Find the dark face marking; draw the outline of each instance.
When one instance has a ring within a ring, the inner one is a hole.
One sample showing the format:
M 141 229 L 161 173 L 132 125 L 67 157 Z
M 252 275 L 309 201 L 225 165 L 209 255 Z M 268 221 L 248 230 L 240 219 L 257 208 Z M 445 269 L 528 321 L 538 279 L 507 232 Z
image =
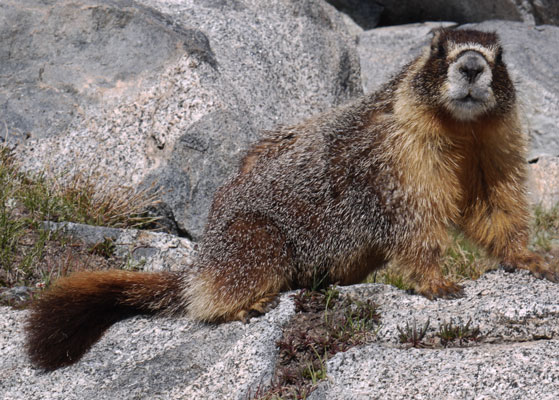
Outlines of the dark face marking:
M 501 115 L 509 112 L 515 103 L 516 99 L 516 92 L 512 81 L 508 73 L 506 66 L 503 61 L 502 56 L 503 51 L 499 47 L 493 67 L 493 78 L 491 86 L 493 90 L 497 103 L 495 108 L 495 112 Z

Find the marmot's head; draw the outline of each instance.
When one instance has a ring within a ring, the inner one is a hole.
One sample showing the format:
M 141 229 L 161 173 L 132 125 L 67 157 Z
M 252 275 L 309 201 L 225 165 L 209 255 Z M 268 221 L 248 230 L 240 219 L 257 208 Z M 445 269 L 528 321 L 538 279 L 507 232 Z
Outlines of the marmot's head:
M 412 80 L 412 86 L 420 101 L 436 107 L 442 107 L 453 117 L 462 121 L 471 121 L 487 114 L 503 114 L 510 110 L 515 101 L 515 90 L 502 58 L 502 50 L 497 34 L 470 30 L 452 30 L 444 29 L 436 32 L 432 40 L 429 50 L 422 58 L 423 64 Z

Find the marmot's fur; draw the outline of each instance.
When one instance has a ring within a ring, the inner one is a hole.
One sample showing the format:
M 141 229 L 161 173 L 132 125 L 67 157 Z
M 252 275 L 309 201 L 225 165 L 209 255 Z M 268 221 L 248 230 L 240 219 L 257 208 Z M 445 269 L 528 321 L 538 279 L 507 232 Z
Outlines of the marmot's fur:
M 250 312 L 264 312 L 281 290 L 337 283 L 344 285 L 361 282 L 368 274 L 394 259 L 402 266 L 420 294 L 431 298 L 460 296 L 461 287 L 443 278 L 439 264 L 451 225 L 461 228 L 465 235 L 500 260 L 506 269 L 525 268 L 537 276 L 557 281 L 558 276 L 541 257 L 527 250 L 530 219 L 526 197 L 526 137 L 519 122 L 514 88 L 502 58 L 502 49 L 496 34 L 467 30 L 442 30 L 436 33 L 429 48 L 378 92 L 291 127 L 270 132 L 247 152 L 236 175 L 216 192 L 195 268 L 180 273 L 84 272 L 62 279 L 33 304 L 27 326 L 29 355 L 35 364 L 48 370 L 73 363 L 81 357 L 112 323 L 137 313 L 182 313 L 203 321 L 225 321 L 245 318 Z

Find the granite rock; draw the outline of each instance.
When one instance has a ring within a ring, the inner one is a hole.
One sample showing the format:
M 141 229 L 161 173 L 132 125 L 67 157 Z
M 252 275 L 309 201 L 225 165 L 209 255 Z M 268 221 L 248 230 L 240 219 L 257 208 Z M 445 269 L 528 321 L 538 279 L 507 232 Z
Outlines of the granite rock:
M 506 49 L 505 56 L 518 87 L 533 143 L 531 154 L 535 198 L 556 202 L 559 111 L 557 66 L 559 27 L 537 23 L 557 24 L 554 2 L 543 0 L 506 0 L 474 6 L 450 1 L 444 14 L 426 13 L 426 6 L 443 2 L 383 2 L 386 10 L 455 21 L 382 28 L 366 31 L 327 3 L 317 0 L 263 2 L 255 0 L 31 0 L 24 2 L 6 0 L 0 4 L 0 111 L 1 140 L 11 142 L 27 169 L 48 169 L 53 174 L 87 170 L 106 171 L 107 185 L 157 186 L 163 190 L 161 211 L 181 235 L 196 238 L 200 236 L 213 191 L 230 174 L 244 149 L 259 137 L 259 132 L 282 123 L 290 124 L 361 94 L 360 67 L 366 92 L 375 90 L 419 52 L 433 28 L 495 17 L 526 22 L 487 21 L 470 27 L 499 31 Z M 327 362 L 327 378 L 309 398 L 458 399 L 553 399 L 559 397 L 559 366 L 555 355 L 559 349 L 559 285 L 536 279 L 524 272 L 510 274 L 494 270 L 475 282 L 465 282 L 465 298 L 431 301 L 382 284 L 357 285 L 340 289 L 345 295 L 379 304 L 382 324 L 373 343 L 338 354 Z M 270 382 L 277 353 L 276 342 L 295 312 L 290 293 L 285 293 L 276 309 L 245 324 L 238 322 L 216 325 L 198 324 L 186 318 L 135 317 L 118 323 L 77 364 L 46 374 L 30 366 L 24 352 L 23 324 L 28 311 L 0 307 L 0 399 L 186 399 L 245 399 Z M 68 224 L 48 224 L 92 244 L 111 238 L 119 255 L 127 256 L 147 270 L 179 270 L 190 266 L 196 248 L 190 240 L 166 234 Z M 462 345 L 410 348 L 398 342 L 398 327 L 415 323 L 421 327 L 429 320 L 428 339 L 433 339 L 440 325 L 449 322 L 479 327 L 480 339 Z M 1 296 L 19 296 L 26 288 L 3 291 Z M 330 1 L 341 9 L 358 1 Z
M 530 163 L 530 192 L 533 204 L 541 206 L 544 210 L 549 210 L 555 207 L 559 204 L 559 157 L 542 156 Z
M 13 59 L 11 48 L 21 48 L 21 59 L 26 61 L 24 70 L 17 71 L 17 63 L 6 62 L 9 74 L 4 80 L 4 108 L 10 125 L 8 131 L 21 136 L 18 154 L 28 169 L 39 170 L 49 166 L 54 174 L 107 170 L 107 184 L 162 188 L 162 207 L 169 211 L 183 236 L 198 238 L 201 234 L 213 193 L 232 171 L 244 149 L 258 138 L 261 131 L 283 123 L 291 123 L 341 103 L 361 93 L 358 56 L 343 20 L 335 8 L 319 0 L 279 1 L 269 4 L 254 0 L 219 1 L 209 0 L 78 0 L 59 3 L 37 1 L 25 6 L 13 1 L 0 8 L 0 18 L 8 22 L 3 29 L 10 41 L 2 41 L 0 59 Z M 41 35 L 28 35 L 35 26 L 41 26 L 42 17 L 49 21 Z M 53 98 L 53 106 L 41 107 L 46 98 Z M 25 48 L 19 44 L 30 37 L 33 43 Z M 59 119 L 51 118 L 48 110 L 61 115 Z
M 292 301 L 287 296 L 283 296 L 279 306 L 261 318 L 253 319 L 247 324 L 237 322 L 215 326 L 195 323 L 184 318 L 168 319 L 157 319 L 145 317 L 137 317 L 115 324 L 80 362 L 73 366 L 46 373 L 32 367 L 26 359 L 22 331 L 26 312 L 15 311 L 7 307 L 0 307 L 0 375 L 0 398 L 7 400 L 33 399 L 50 400 L 93 399 L 97 400 L 146 399 L 244 399 L 258 387 L 271 379 L 276 356 L 275 341 L 281 337 L 282 327 L 294 312 Z
M 465 296 L 461 299 L 431 301 L 382 284 L 364 284 L 340 288 L 343 294 L 362 301 L 371 301 L 379 305 L 381 327 L 374 342 L 336 355 L 327 362 L 327 378 L 309 398 L 314 399 L 384 398 L 389 399 L 423 398 L 428 399 L 469 398 L 552 399 L 559 394 L 559 367 L 555 355 L 559 347 L 559 285 L 534 278 L 526 272 L 508 273 L 494 270 L 478 280 L 465 282 Z M 159 318 L 137 317 L 116 323 L 79 363 L 50 373 L 43 373 L 30 365 L 23 351 L 23 324 L 27 312 L 2 307 L 0 315 L 0 398 L 8 400 L 25 399 L 121 399 L 142 398 L 175 399 L 193 398 L 202 399 L 244 399 L 270 383 L 277 354 L 276 342 L 281 336 L 282 328 L 295 314 L 291 293 L 285 293 L 274 310 L 245 324 L 238 322 L 216 325 L 197 324 L 185 318 Z M 398 327 L 415 322 L 420 327 L 430 320 L 426 338 L 433 338 L 441 324 L 449 322 L 480 328 L 479 339 L 462 345 L 458 343 L 445 347 L 410 348 L 398 342 Z
M 138 6 L 132 2 L 103 0 L 53 1 L 30 0 L 25 2 L 6 0 L 0 4 L 0 120 L 3 136 L 12 141 L 23 141 L 27 138 L 45 138 L 58 135 L 66 136 L 73 123 L 82 124 L 87 116 L 93 114 L 104 106 L 114 106 L 122 99 L 133 95 L 167 64 L 176 60 L 186 51 L 194 51 L 197 31 L 174 27 L 170 19 L 152 9 Z
M 95 245 L 110 240 L 114 246 L 115 256 L 125 259 L 130 267 L 147 271 L 179 271 L 191 266 L 196 253 L 196 245 L 186 238 L 180 237 L 162 232 L 154 232 L 145 230 L 112 228 L 64 222 L 59 223 L 47 222 L 43 225 L 48 229 L 75 238 L 88 245 Z
M 556 1 L 552 0 L 485 0 L 473 1 L 451 0 L 382 0 L 378 2 L 384 7 L 379 22 L 381 26 L 405 24 L 428 20 L 453 21 L 460 23 L 473 22 L 479 22 L 492 19 L 496 19 L 512 21 L 520 21 L 531 25 L 550 24 L 559 24 L 559 7 Z M 360 3 L 369 4 L 370 0 L 364 0 Z
M 380 305 L 382 325 L 376 342 L 335 355 L 327 364 L 327 378 L 308 399 L 366 399 L 371 398 L 394 399 L 551 399 L 559 397 L 559 366 L 555 356 L 559 348 L 559 305 L 558 301 L 559 285 L 536 279 L 525 272 L 510 274 L 498 270 L 485 275 L 477 281 L 465 283 L 465 295 L 463 299 L 430 301 L 418 296 L 409 296 L 391 287 L 379 285 L 359 285 L 343 291 L 362 300 L 371 300 Z M 406 323 L 422 328 L 428 321 L 429 325 L 426 336 L 426 343 L 435 336 L 441 324 L 450 322 L 464 326 L 470 321 L 470 326 L 480 328 L 480 338 L 472 344 L 441 347 L 412 348 L 399 344 L 397 327 L 403 329 Z

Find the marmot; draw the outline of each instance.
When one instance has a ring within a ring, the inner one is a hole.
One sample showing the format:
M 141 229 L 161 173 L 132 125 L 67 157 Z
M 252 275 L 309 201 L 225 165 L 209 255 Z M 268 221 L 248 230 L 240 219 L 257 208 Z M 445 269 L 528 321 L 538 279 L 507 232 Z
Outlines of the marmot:
M 559 276 L 543 259 L 528 250 L 529 214 L 526 196 L 526 137 L 521 128 L 515 97 L 515 90 L 502 58 L 502 50 L 497 34 L 471 30 L 439 30 L 423 53 L 379 91 L 297 125 L 270 132 L 247 152 L 236 175 L 216 192 L 194 267 L 181 273 L 143 273 L 120 271 L 82 272 L 61 280 L 32 305 L 27 325 L 27 348 L 32 362 L 47 371 L 76 362 L 113 322 L 141 313 L 185 314 L 202 321 L 225 321 L 242 319 L 254 312 L 264 313 L 280 291 L 336 283 L 344 285 L 360 282 L 371 272 L 384 266 L 388 260 L 397 260 L 415 284 L 415 291 L 431 299 L 460 296 L 462 289 L 442 276 L 439 260 L 448 239 L 448 226 L 455 226 L 509 269 L 525 268 L 538 277 L 557 281 Z

